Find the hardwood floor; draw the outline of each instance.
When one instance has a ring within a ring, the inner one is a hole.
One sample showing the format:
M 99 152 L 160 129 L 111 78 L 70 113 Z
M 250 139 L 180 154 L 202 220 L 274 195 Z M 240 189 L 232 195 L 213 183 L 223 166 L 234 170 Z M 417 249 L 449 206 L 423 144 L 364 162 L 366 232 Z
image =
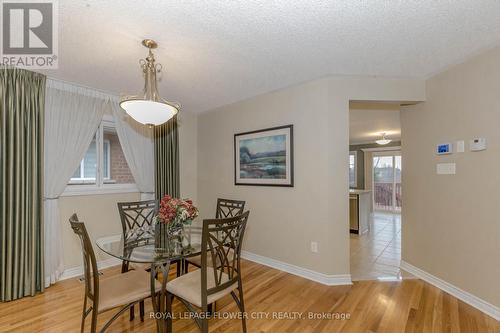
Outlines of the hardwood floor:
M 242 262 L 246 308 L 249 318 L 247 322 L 248 332 L 415 332 L 500 332 L 500 323 L 455 298 L 420 280 L 405 280 L 398 282 L 360 281 L 351 286 L 341 286 L 329 287 L 270 268 L 247 261 Z M 42 294 L 7 303 L 0 303 L 0 333 L 11 332 L 37 332 L 64 333 L 79 332 L 83 294 L 83 285 L 76 278 L 58 283 L 49 288 Z M 136 314 L 136 320 L 129 322 L 127 313 L 117 320 L 107 332 L 155 332 L 154 320 L 150 318 L 151 304 L 149 299 L 146 304 L 146 319 L 142 324 Z M 241 332 L 241 323 L 240 319 L 222 318 L 210 319 L 210 332 Z M 198 332 L 197 327 L 191 319 L 174 319 L 174 332 Z M 228 314 L 236 314 L 236 307 L 231 297 L 227 297 L 216 305 L 220 315 Z M 324 314 L 345 314 L 349 319 L 324 318 L 320 319 L 308 319 L 310 313 L 320 316 Z M 119 273 L 119 267 L 104 270 L 103 279 Z M 174 306 L 175 315 L 183 314 L 186 309 L 176 300 Z M 114 311 L 110 311 L 100 316 L 99 327 L 113 315 Z M 298 313 L 302 313 L 302 318 L 295 317 Z

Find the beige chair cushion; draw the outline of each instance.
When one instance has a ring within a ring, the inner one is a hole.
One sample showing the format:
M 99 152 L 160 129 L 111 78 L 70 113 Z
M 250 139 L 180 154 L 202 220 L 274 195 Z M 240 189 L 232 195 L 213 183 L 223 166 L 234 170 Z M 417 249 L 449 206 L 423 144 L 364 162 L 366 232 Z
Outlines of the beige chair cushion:
M 187 261 L 198 267 L 201 267 L 201 255 L 197 255 L 197 256 L 186 258 L 186 262 Z M 209 254 L 207 257 L 207 266 L 213 267 L 211 257 Z
M 201 255 L 197 255 L 199 256 L 190 257 L 186 259 L 189 262 L 198 267 L 201 267 Z M 230 266 L 231 264 L 232 266 L 232 261 L 234 257 L 234 251 L 233 249 L 229 249 L 228 258 Z M 207 253 L 207 266 L 212 267 L 213 267 L 212 258 L 212 257 L 209 251 Z
M 177 296 L 198 307 L 202 307 L 201 284 L 201 270 L 196 270 L 175 279 L 167 283 L 167 290 L 168 292 Z M 208 296 L 207 304 L 213 303 L 225 296 L 238 287 L 238 283 L 236 281 L 234 284 L 218 292 Z M 209 289 L 216 286 L 214 276 L 213 268 L 209 267 L 207 269 L 207 288 Z M 223 272 L 221 283 L 229 281 L 228 275 Z
M 134 270 L 104 279 L 100 279 L 99 288 L 99 313 L 120 306 L 135 302 L 151 296 L 150 274 L 142 270 Z M 161 290 L 161 284 L 156 280 L 156 291 Z
M 143 263 L 129 262 L 129 269 L 138 270 L 144 270 L 142 271 L 150 270 L 151 268 L 151 264 Z

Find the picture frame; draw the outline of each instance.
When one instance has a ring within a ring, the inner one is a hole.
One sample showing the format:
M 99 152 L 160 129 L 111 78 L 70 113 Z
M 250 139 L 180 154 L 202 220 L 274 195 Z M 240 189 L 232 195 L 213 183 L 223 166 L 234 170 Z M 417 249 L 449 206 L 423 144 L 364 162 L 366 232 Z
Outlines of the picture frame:
M 281 126 L 240 133 L 234 134 L 234 185 L 269 186 L 294 187 L 294 167 L 293 144 L 293 125 Z

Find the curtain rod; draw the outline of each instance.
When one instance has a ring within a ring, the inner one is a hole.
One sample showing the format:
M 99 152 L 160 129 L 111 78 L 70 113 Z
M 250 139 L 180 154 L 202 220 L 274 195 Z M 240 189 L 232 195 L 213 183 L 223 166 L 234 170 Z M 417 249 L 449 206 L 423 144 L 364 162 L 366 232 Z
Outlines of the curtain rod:
M 71 92 L 93 96 L 118 102 L 120 101 L 120 97 L 111 93 L 101 90 L 87 86 L 50 77 L 47 76 L 47 87 Z

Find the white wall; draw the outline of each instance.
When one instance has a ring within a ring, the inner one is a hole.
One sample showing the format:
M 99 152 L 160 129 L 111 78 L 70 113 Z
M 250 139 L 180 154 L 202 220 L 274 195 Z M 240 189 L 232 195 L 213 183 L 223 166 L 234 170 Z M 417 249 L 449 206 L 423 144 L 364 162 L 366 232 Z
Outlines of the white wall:
M 500 46 L 432 78 L 427 81 L 427 102 L 402 109 L 402 149 L 404 165 L 403 176 L 402 256 L 405 261 L 496 306 L 500 318 L 500 236 L 499 208 L 500 196 L 500 133 L 499 129 L 500 119 Z M 470 152 L 441 156 L 435 155 L 435 144 L 466 139 L 466 150 L 469 140 L 476 136 L 486 137 L 489 149 L 481 152 Z M 436 163 L 456 162 L 457 175 L 436 175 Z
M 317 80 L 255 97 L 245 101 L 222 107 L 200 115 L 198 121 L 198 195 L 202 216 L 214 216 L 216 197 L 225 197 L 245 200 L 251 213 L 244 245 L 246 251 L 331 276 L 349 274 L 348 200 L 348 156 L 349 100 L 369 100 L 386 101 L 393 100 L 416 101 L 425 99 L 424 85 L 422 80 L 366 79 L 351 77 L 336 77 Z M 233 137 L 235 133 L 289 124 L 294 126 L 295 188 L 234 186 L 234 170 Z M 319 241 L 319 253 L 310 253 L 310 241 Z

